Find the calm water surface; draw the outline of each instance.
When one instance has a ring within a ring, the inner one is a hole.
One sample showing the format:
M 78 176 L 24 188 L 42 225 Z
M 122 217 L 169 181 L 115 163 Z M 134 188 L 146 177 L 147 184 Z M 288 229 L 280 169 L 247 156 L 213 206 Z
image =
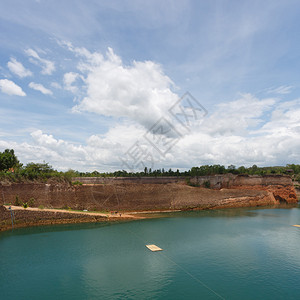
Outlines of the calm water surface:
M 71 225 L 21 229 L 0 234 L 0 299 L 172 299 L 300 299 L 300 229 L 290 225 L 300 224 L 300 208 L 279 209 L 232 209 L 220 211 L 178 213 L 166 218 L 137 221 L 127 223 Z M 154 243 L 165 250 L 160 252 L 151 252 L 144 245 Z

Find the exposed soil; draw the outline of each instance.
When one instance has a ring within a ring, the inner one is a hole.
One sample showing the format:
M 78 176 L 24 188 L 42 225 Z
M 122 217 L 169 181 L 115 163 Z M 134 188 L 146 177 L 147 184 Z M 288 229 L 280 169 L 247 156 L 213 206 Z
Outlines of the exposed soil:
M 126 214 L 107 214 L 99 213 L 79 212 L 50 209 L 26 208 L 15 206 L 0 206 L 0 231 L 12 229 L 12 214 L 13 216 L 13 227 L 16 228 L 32 226 L 48 225 L 55 224 L 77 223 L 96 222 L 104 222 L 121 221 L 128 220 L 141 219 L 141 217 L 133 216 Z M 12 212 L 8 209 L 11 208 Z
M 276 205 L 281 203 L 296 204 L 298 200 L 291 178 L 287 176 L 239 176 L 228 174 L 193 178 L 195 184 L 200 185 L 208 180 L 213 188 L 194 187 L 186 184 L 185 181 L 171 178 L 159 180 L 159 178 L 152 179 L 108 180 L 94 184 L 86 180 L 86 184 L 74 186 L 67 183 L 0 183 L 0 204 L 30 203 L 33 208 L 24 209 L 20 206 L 13 208 L 15 217 L 15 227 L 50 224 L 93 222 L 134 219 L 134 215 L 130 215 L 130 212 L 187 210 L 196 209 L 209 209 Z M 0 210 L 0 231 L 11 227 L 11 214 L 3 206 Z M 81 212 L 71 211 L 67 209 L 81 210 Z M 63 212 L 61 208 L 68 208 Z M 102 211 L 96 213 L 90 211 Z M 39 210 L 38 207 L 45 207 Z M 119 213 L 109 213 L 113 211 Z

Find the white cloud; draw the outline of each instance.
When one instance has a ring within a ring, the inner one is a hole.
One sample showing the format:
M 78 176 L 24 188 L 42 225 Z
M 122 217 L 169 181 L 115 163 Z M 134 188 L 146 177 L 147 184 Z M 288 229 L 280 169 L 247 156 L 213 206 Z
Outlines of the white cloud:
M 47 95 L 51 95 L 53 94 L 52 91 L 46 88 L 41 84 L 36 83 L 32 82 L 30 82 L 28 86 L 33 89 L 39 91 L 44 94 Z
M 143 62 L 135 61 L 130 65 L 124 65 L 120 57 L 114 54 L 113 50 L 109 48 L 105 57 L 100 53 L 90 53 L 86 48 L 72 48 L 70 49 L 83 58 L 77 68 L 85 74 L 83 79 L 87 89 L 86 96 L 73 109 L 73 111 L 80 112 L 84 111 L 91 112 L 106 116 L 123 117 L 133 120 L 148 128 L 154 124 L 158 119 L 167 114 L 168 109 L 179 98 L 171 89 L 173 83 L 169 77 L 165 75 L 160 65 L 151 61 L 145 61 Z M 70 82 L 74 82 L 76 75 L 68 73 Z
M 5 79 L 1 79 L 0 82 L 0 90 L 4 93 L 5 93 L 9 95 L 26 96 L 26 94 L 22 89 L 21 87 L 17 85 L 12 81 Z
M 22 64 L 23 63 L 18 62 L 15 58 L 10 58 L 10 60 L 7 64 L 8 67 L 11 72 L 22 78 L 26 77 L 31 76 L 33 75 L 31 71 L 25 68 Z
M 185 135 L 173 149 L 170 164 L 175 161 L 182 165 L 189 166 L 204 164 L 223 164 L 248 165 L 256 164 L 261 166 L 270 165 L 283 165 L 289 163 L 300 163 L 300 155 L 299 151 L 300 143 L 300 100 L 279 103 L 272 99 L 264 99 L 260 100 L 250 95 L 246 95 L 246 97 L 226 104 L 221 104 L 217 110 L 208 115 L 202 125 L 196 130 L 192 130 L 189 135 Z M 266 111 L 270 112 L 270 116 L 266 117 Z M 259 120 L 264 116 L 265 121 Z M 219 112 L 220 108 L 222 108 L 222 113 Z M 255 129 L 252 128 L 254 123 Z
M 65 170 L 69 169 L 109 171 L 124 168 L 119 158 L 124 158 L 127 151 L 138 141 L 144 150 L 151 154 L 155 163 L 154 168 L 188 168 L 202 164 L 247 165 L 277 165 L 289 163 L 300 163 L 300 99 L 286 102 L 272 97 L 260 99 L 250 94 L 241 94 L 238 99 L 225 103 L 219 103 L 203 120 L 194 123 L 178 142 L 165 156 L 161 156 L 143 137 L 146 131 L 162 117 L 166 117 L 180 132 L 179 123 L 167 111 L 179 98 L 172 90 L 173 84 L 160 65 L 151 61 L 135 61 L 126 65 L 110 48 L 104 56 L 98 52 L 92 53 L 84 48 L 75 48 L 70 43 L 66 46 L 80 59 L 76 72 L 66 72 L 62 83 L 52 82 L 51 87 L 61 88 L 83 96 L 79 98 L 78 103 L 72 111 L 94 113 L 105 116 L 112 116 L 118 123 L 102 135 L 93 134 L 82 144 L 64 140 L 38 130 L 31 132 L 32 141 L 25 143 L 11 143 L 10 147 L 14 147 L 23 162 L 46 160 L 56 168 Z M 11 81 L 4 79 L 0 81 L 0 89 L 7 94 L 25 95 L 21 88 Z M 277 88 L 269 89 L 268 93 L 285 95 L 291 91 L 292 86 L 282 86 Z M 28 86 L 50 96 L 52 91 L 39 84 L 32 82 Z M 39 64 L 43 61 L 34 50 L 30 49 L 26 53 Z M 7 144 L 0 140 L 0 146 Z
M 25 163 L 31 161 L 40 162 L 44 160 L 48 162 L 56 168 L 66 170 L 70 168 L 81 170 L 90 170 L 108 171 L 127 168 L 118 158 L 126 159 L 125 153 L 138 141 L 145 151 L 153 155 L 154 168 L 188 168 L 205 164 L 223 164 L 227 166 L 231 164 L 238 166 L 242 165 L 249 166 L 256 164 L 260 166 L 273 165 L 284 165 L 288 163 L 300 163 L 300 99 L 286 103 L 268 99 L 259 99 L 248 94 L 225 105 L 220 105 L 217 110 L 208 115 L 203 123 L 192 127 L 190 132 L 183 136 L 179 141 L 165 156 L 161 156 L 143 137 L 145 130 L 142 125 L 135 123 L 128 123 L 118 124 L 112 127 L 104 134 L 90 136 L 84 144 L 78 144 L 57 138 L 40 130 L 36 130 L 31 133 L 32 141 L 20 144 L 14 143 L 8 144 L 0 139 L 0 148 L 13 147 L 21 161 Z M 256 119 L 260 119 L 265 112 L 270 110 L 270 117 L 263 123 L 259 122 L 253 131 L 253 123 L 248 120 L 253 119 L 256 125 Z M 228 123 L 233 123 L 227 126 L 231 130 L 222 131 L 220 126 Z M 134 159 L 140 153 L 131 152 Z M 249 112 L 245 111 L 248 106 Z M 240 126 L 244 129 L 235 128 Z
M 290 86 L 284 85 L 276 88 L 272 88 L 267 91 L 267 93 L 272 94 L 278 94 L 282 95 L 291 93 L 291 92 L 293 88 L 293 86 Z
M 129 148 L 139 135 L 140 136 L 145 132 L 141 126 L 127 125 L 117 125 L 113 127 L 104 135 L 93 135 L 88 138 L 85 145 L 80 145 L 60 139 L 56 139 L 53 135 L 44 133 L 40 130 L 36 130 L 31 133 L 32 143 L 26 143 L 10 145 L 14 147 L 18 156 L 21 161 L 26 163 L 31 161 L 40 162 L 44 160 L 48 162 L 56 168 L 66 170 L 70 168 L 81 170 L 100 170 L 104 171 L 115 170 L 122 168 L 122 164 L 119 158 L 124 154 L 124 149 Z M 0 146 L 6 142 L 0 141 Z
M 34 64 L 38 65 L 42 68 L 42 72 L 41 73 L 45 75 L 51 75 L 55 70 L 55 66 L 54 62 L 51 61 L 40 57 L 37 52 L 32 49 L 29 49 L 25 50 L 25 52 L 30 58 L 30 62 L 34 63 Z
M 83 78 L 78 73 L 70 72 L 69 73 L 65 73 L 64 76 L 63 80 L 64 84 L 64 88 L 69 91 L 70 91 L 75 94 L 76 93 L 78 92 L 78 87 L 74 85 L 73 85 L 76 81 L 79 78 Z
M 208 133 L 213 136 L 219 136 L 226 135 L 224 136 L 237 135 L 245 135 L 249 133 L 249 130 L 253 129 L 264 122 L 265 117 L 263 117 L 265 113 L 273 109 L 276 100 L 272 98 L 263 99 L 259 99 L 250 94 L 242 94 L 240 99 L 217 105 L 216 110 L 204 120 L 204 122 L 201 126 L 201 130 Z
M 59 83 L 55 82 L 51 82 L 51 86 L 56 89 L 62 89 L 62 87 Z

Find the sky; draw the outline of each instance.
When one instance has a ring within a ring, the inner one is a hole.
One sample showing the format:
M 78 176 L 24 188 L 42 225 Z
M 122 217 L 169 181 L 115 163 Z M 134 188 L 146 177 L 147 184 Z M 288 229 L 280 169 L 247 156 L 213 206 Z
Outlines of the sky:
M 119 170 L 136 171 L 146 168 L 185 169 L 206 164 L 245 166 L 270 166 L 292 164 L 300 164 L 300 2 L 296 0 L 249 1 L 221 0 L 210 1 L 198 0 L 163 1 L 121 0 L 101 1 L 97 0 L 12 0 L 0 2 L 0 151 L 13 148 L 22 164 L 47 162 L 58 170 L 98 171 L 103 172 Z

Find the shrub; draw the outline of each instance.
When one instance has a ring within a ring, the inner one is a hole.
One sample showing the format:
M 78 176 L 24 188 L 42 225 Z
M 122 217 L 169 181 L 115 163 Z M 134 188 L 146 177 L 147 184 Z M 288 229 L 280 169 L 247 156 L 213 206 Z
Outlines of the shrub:
M 66 205 L 65 204 L 62 208 L 62 209 L 67 210 L 72 210 L 72 208 Z
M 187 178 L 186 181 L 187 185 L 194 187 L 199 187 L 199 185 L 200 184 L 196 183 L 191 182 L 190 178 Z
M 28 208 L 28 203 L 26 202 L 27 203 L 23 203 L 22 207 L 23 205 L 23 208 L 27 209 L 25 208 Z
M 210 181 L 205 181 L 203 184 L 205 188 L 210 188 Z
M 82 185 L 83 183 L 79 181 L 76 181 L 72 182 L 72 185 Z
M 17 206 L 21 206 L 22 204 L 22 202 L 20 200 L 18 195 L 16 195 L 16 197 L 14 205 Z
M 28 203 L 28 207 L 29 206 L 31 207 L 34 206 L 35 199 L 33 197 L 31 198 L 30 199 Z

